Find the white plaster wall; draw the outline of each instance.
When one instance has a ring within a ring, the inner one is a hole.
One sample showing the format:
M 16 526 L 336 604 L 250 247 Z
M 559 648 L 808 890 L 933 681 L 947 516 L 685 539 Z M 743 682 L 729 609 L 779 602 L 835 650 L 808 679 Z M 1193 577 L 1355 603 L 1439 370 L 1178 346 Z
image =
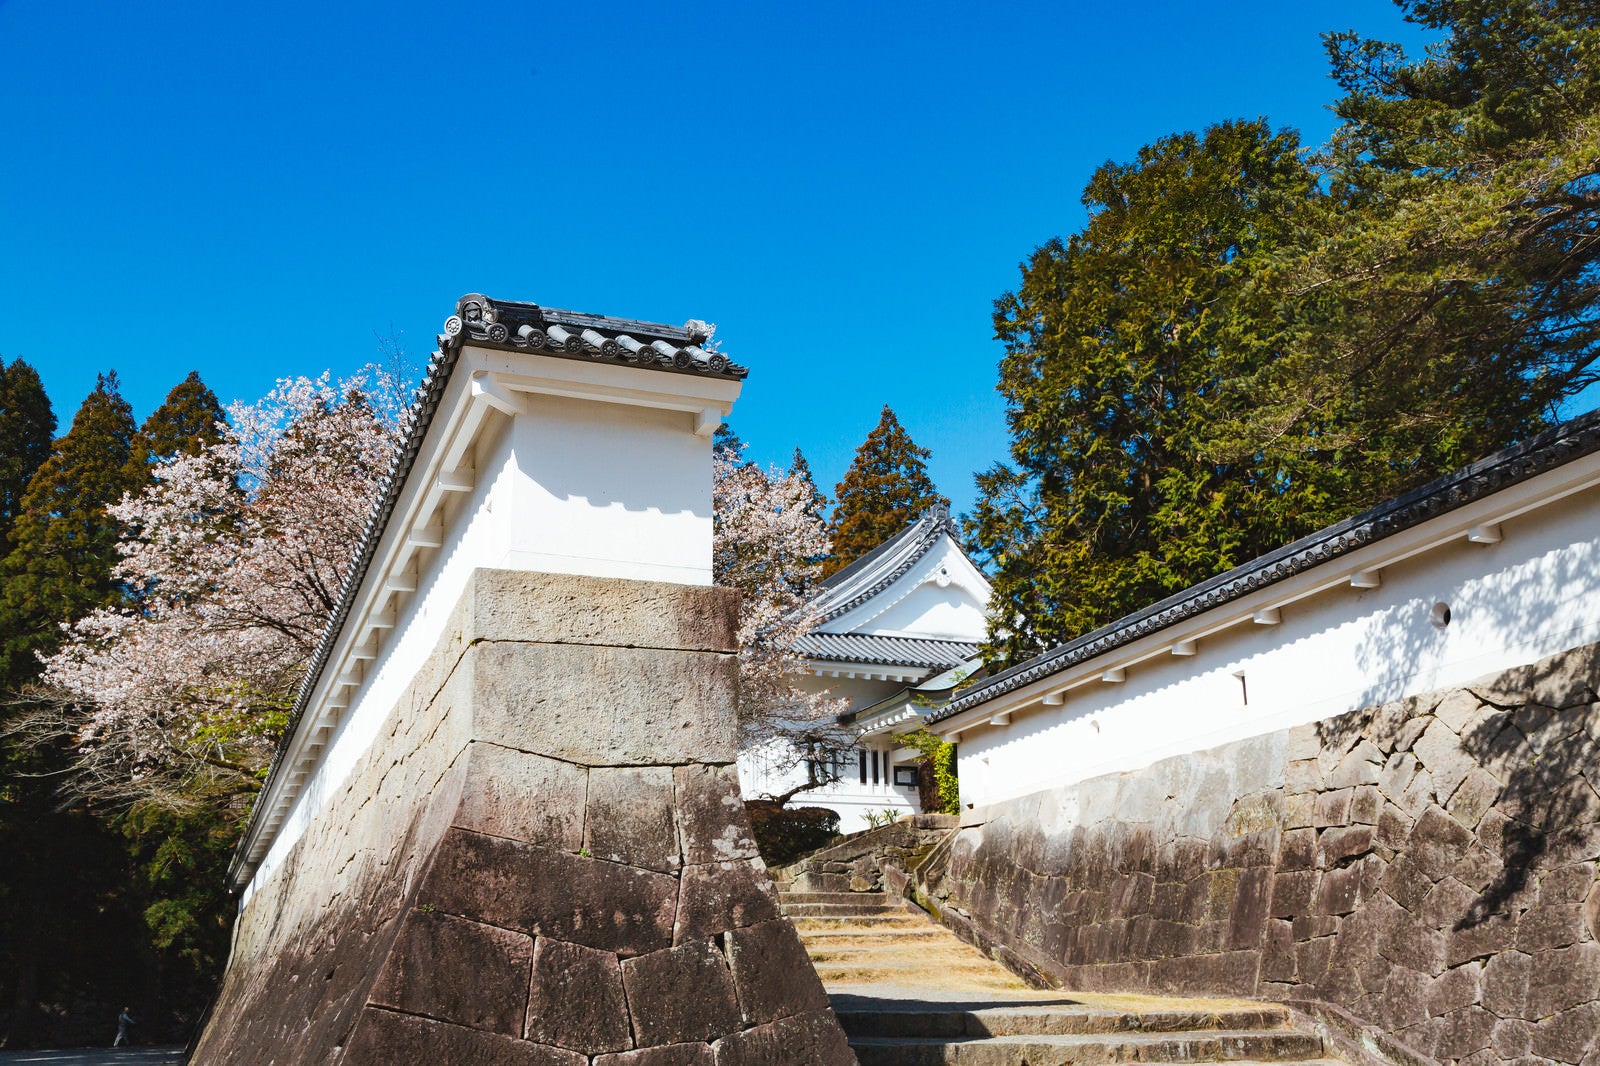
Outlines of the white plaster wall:
M 711 439 L 688 432 L 690 416 L 681 412 L 550 396 L 529 396 L 527 415 L 516 418 L 512 433 L 521 475 L 512 498 L 515 509 L 509 553 L 502 565 L 513 569 L 711 585 L 712 529 Z
M 1166 757 L 1313 721 L 1374 704 L 1454 685 L 1600 639 L 1600 490 L 1587 490 L 1502 525 L 1503 541 L 1485 546 L 1461 540 L 1384 569 L 1378 589 L 1337 587 L 1283 608 L 1281 626 L 1243 624 L 1201 640 L 1195 657 L 1160 656 L 1129 667 L 1125 683 L 1093 682 L 1070 691 L 1063 706 L 1018 709 L 1008 726 L 979 726 L 960 734 L 958 754 L 963 803 L 980 806 L 1110 773 L 1140 768 Z M 1430 611 L 1439 601 L 1450 605 L 1452 619 L 1443 631 L 1430 625 Z
M 433 553 L 425 571 L 419 574 L 417 593 L 405 600 L 405 607 L 341 720 L 315 773 L 302 789 L 240 900 L 241 909 L 278 868 L 310 822 L 341 789 L 356 765 L 373 744 L 381 727 L 444 632 L 444 627 L 477 567 L 502 567 L 510 552 L 511 527 L 502 519 L 510 513 L 522 475 L 518 469 L 511 433 L 486 434 L 475 460 L 477 486 L 455 513 L 442 549 Z

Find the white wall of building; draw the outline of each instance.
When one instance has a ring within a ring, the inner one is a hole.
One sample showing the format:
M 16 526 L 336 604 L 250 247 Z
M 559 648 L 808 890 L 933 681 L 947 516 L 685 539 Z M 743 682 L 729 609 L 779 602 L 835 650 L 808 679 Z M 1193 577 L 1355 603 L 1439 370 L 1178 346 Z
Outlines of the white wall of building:
M 519 474 L 514 494 L 509 553 L 498 565 L 513 569 L 710 585 L 712 578 L 712 517 L 711 438 L 685 432 L 685 413 L 554 396 L 529 396 L 527 415 L 516 419 L 513 434 Z
M 971 727 L 959 735 L 958 759 L 963 803 L 980 806 L 1110 773 L 1140 768 L 1164 758 L 1464 682 L 1600 638 L 1600 492 L 1591 488 L 1503 523 L 1498 544 L 1469 543 L 1465 537 L 1384 568 L 1380 588 L 1358 589 L 1342 584 L 1281 608 L 1281 625 L 1244 623 L 1201 639 L 1192 658 L 1162 653 L 1129 667 L 1123 682 L 1094 680 L 1066 692 L 1062 706 L 991 701 L 984 710 L 1012 709 L 1010 724 Z M 1448 604 L 1451 621 L 1443 630 L 1431 624 L 1435 604 Z

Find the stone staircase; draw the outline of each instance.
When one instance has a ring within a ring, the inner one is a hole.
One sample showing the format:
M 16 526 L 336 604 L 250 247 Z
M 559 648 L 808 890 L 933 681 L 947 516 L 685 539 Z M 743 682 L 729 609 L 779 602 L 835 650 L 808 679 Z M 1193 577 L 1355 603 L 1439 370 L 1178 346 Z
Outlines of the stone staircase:
M 1337 1063 L 1321 1036 L 1293 1027 L 1288 1011 L 1280 1006 L 1249 1001 L 1067 993 L 1032 988 L 905 901 L 880 892 L 823 892 L 798 890 L 779 881 L 783 911 L 795 924 L 862 1066 L 1060 1066 L 1109 1063 L 1292 1062 L 1323 1066 Z

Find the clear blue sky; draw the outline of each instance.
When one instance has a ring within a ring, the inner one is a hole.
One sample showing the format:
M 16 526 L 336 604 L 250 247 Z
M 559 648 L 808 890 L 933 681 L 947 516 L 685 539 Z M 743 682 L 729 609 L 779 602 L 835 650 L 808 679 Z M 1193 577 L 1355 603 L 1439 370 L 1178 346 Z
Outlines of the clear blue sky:
M 218 4 L 0 0 L 0 353 L 38 366 L 64 427 L 99 371 L 115 367 L 140 418 L 193 368 L 226 400 L 257 398 L 281 375 L 351 370 L 376 354 L 376 337 L 396 331 L 420 362 L 463 292 L 679 324 L 692 316 L 718 322 L 725 351 L 753 369 L 732 421 L 759 460 L 784 463 L 799 444 L 827 492 L 887 402 L 933 455 L 932 474 L 960 510 L 972 506 L 972 475 L 1007 449 L 990 310 L 1035 245 L 1081 225 L 1080 189 L 1094 168 L 1164 134 L 1229 118 L 1265 116 L 1317 143 L 1333 128 L 1320 30 L 1345 28 L 1415 43 L 1389 0 L 1070 3 L 748 3 Z

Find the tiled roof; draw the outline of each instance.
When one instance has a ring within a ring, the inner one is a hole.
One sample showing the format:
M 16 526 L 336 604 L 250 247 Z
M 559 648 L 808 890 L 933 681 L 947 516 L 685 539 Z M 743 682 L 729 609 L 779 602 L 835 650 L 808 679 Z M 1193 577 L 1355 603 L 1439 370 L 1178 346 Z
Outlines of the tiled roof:
M 1195 585 L 1153 605 L 992 676 L 965 690 L 932 716 L 931 721 L 943 720 L 1234 600 L 1308 570 L 1600 450 L 1600 413 L 1597 409 L 1368 510 Z
M 547 355 L 612 362 L 687 373 L 701 373 L 737 379 L 747 377 L 748 368 L 730 362 L 724 354 L 704 348 L 713 327 L 694 320 L 681 327 L 542 307 L 537 304 L 495 300 L 480 294 L 469 294 L 458 301 L 457 312 L 446 320 L 439 342 L 441 350 L 467 340 L 479 345 L 511 349 L 532 349 Z
M 807 658 L 819 661 L 945 669 L 961 665 L 977 654 L 978 644 L 960 641 L 868 635 L 813 633 L 799 639 L 797 649 Z
M 907 572 L 947 534 L 954 536 L 954 525 L 947 505 L 940 504 L 926 510 L 922 516 L 899 533 L 828 578 L 811 604 L 821 624 L 840 617 L 878 594 Z

